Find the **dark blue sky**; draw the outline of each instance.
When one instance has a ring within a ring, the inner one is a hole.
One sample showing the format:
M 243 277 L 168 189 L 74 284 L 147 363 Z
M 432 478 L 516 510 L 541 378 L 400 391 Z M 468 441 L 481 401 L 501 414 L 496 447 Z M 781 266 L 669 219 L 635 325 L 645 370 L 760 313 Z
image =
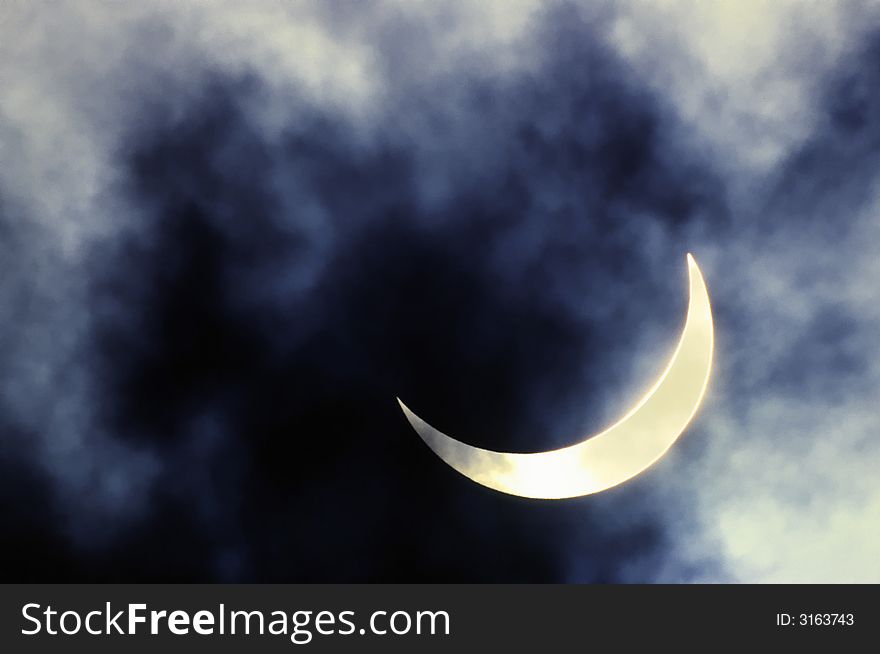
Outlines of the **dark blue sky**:
M 4 8 L 0 54 L 5 82 L 0 114 L 0 312 L 0 528 L 11 579 L 305 581 L 878 581 L 876 545 L 880 487 L 872 474 L 880 367 L 871 359 L 880 329 L 876 281 L 880 227 L 877 217 L 879 37 L 864 28 L 872 14 L 854 2 L 812 12 L 761 4 L 711 13 L 687 2 L 659 11 L 636 4 L 560 3 L 502 11 L 489 2 L 428 8 L 373 1 L 240 10 L 236 5 Z M 535 451 L 566 445 L 606 425 L 644 389 L 666 361 L 687 307 L 685 253 L 693 251 L 705 272 L 716 315 L 716 370 L 704 410 L 670 455 L 636 480 L 596 496 L 554 503 L 497 494 L 463 479 L 435 458 L 400 415 L 395 395 L 455 437 L 492 449 Z

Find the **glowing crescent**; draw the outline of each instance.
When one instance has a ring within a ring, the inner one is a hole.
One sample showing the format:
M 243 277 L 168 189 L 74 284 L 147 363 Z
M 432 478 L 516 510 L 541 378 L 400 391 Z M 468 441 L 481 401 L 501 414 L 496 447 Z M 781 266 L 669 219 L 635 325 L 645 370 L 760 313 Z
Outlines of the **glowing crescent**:
M 571 446 L 539 453 L 506 453 L 474 447 L 443 434 L 418 417 L 398 398 L 401 408 L 414 429 L 440 458 L 463 475 L 489 488 L 519 496 L 544 499 L 557 499 L 581 496 L 602 491 L 627 481 L 659 460 L 683 432 L 695 414 L 704 396 L 710 375 L 713 352 L 713 321 L 708 292 L 700 270 L 692 256 L 688 253 L 689 285 L 689 306 L 685 325 L 676 349 L 666 369 L 655 384 L 625 416 L 606 430 Z

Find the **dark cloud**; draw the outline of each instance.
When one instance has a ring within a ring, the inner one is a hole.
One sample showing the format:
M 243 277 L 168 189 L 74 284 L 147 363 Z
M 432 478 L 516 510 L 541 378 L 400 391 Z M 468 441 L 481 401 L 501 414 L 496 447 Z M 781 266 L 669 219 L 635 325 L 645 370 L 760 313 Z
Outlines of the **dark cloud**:
M 880 131 L 876 117 L 880 106 L 880 73 L 877 68 L 880 57 L 880 35 L 870 32 L 828 74 L 816 98 L 816 127 L 806 140 L 779 166 L 766 211 L 784 219 L 762 226 L 765 231 L 786 239 L 797 238 L 805 245 L 841 243 L 852 234 L 851 227 L 856 224 L 858 217 L 852 208 L 871 202 L 872 181 L 878 171 L 877 152 L 880 147 Z M 800 235 L 791 234 L 792 223 L 798 224 Z
M 707 163 L 680 141 L 674 115 L 595 37 L 592 26 L 569 8 L 543 18 L 541 65 L 534 72 L 494 77 L 478 66 L 432 77 L 427 67 L 389 72 L 387 106 L 366 129 L 344 112 L 295 96 L 279 137 L 262 126 L 259 111 L 273 92 L 257 71 L 194 73 L 184 83 L 152 81 L 136 94 L 136 107 L 114 153 L 121 202 L 131 213 L 128 228 L 89 246 L 87 304 L 92 320 L 82 364 L 95 379 L 98 421 L 115 442 L 153 454 L 160 465 L 145 502 L 86 542 L 66 540 L 62 521 L 37 469 L 7 461 L 3 497 L 15 492 L 45 517 L 21 520 L 20 511 L 2 517 L 18 579 L 334 581 L 618 581 L 627 566 L 639 565 L 646 579 L 671 556 L 664 524 L 643 508 L 652 481 L 646 477 L 588 500 L 537 502 L 496 494 L 463 479 L 440 463 L 412 431 L 394 401 L 397 395 L 448 434 L 485 447 L 528 452 L 565 444 L 629 382 L 624 353 L 641 338 L 641 324 L 673 333 L 685 308 L 680 286 L 689 230 L 711 210 L 724 229 L 723 186 Z M 648 231 L 670 246 L 661 265 L 639 238 Z M 387 61 L 415 67 L 392 48 Z

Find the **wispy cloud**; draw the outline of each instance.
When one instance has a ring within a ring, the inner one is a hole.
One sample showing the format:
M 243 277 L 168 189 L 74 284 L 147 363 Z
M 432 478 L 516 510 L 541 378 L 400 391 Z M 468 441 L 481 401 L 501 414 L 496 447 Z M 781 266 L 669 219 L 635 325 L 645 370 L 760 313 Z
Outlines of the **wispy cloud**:
M 136 575 L 136 543 L 175 532 L 180 553 L 156 564 L 213 578 L 267 578 L 282 549 L 305 567 L 284 567 L 284 578 L 363 579 L 450 574 L 460 578 L 606 580 L 876 581 L 880 484 L 871 467 L 880 452 L 875 426 L 880 365 L 870 358 L 880 331 L 877 166 L 878 40 L 867 28 L 877 9 L 864 3 L 542 3 L 536 2 L 182 3 L 156 2 L 109 6 L 100 3 L 4 4 L 0 12 L 0 317 L 2 465 L 36 471 L 36 486 L 51 489 L 51 531 L 91 575 L 90 550 L 112 551 L 111 565 Z M 710 397 L 692 429 L 657 467 L 621 488 L 576 502 L 535 506 L 484 493 L 444 475 L 398 415 L 392 397 L 402 393 L 442 428 L 503 449 L 540 449 L 604 426 L 663 364 L 685 307 L 683 252 L 697 254 L 716 310 L 718 350 Z M 497 550 L 501 533 L 514 533 L 519 545 L 485 569 L 470 560 L 447 530 L 462 534 L 477 559 Z M 429 481 L 433 514 L 409 498 Z M 315 424 L 332 424 L 333 446 L 311 434 Z

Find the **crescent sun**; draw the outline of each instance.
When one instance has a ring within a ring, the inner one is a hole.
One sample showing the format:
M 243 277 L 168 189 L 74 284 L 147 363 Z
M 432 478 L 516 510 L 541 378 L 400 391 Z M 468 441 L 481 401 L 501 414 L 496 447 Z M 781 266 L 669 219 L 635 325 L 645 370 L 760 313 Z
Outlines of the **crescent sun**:
M 665 370 L 646 394 L 617 422 L 605 430 L 573 445 L 554 450 L 535 453 L 498 452 L 468 445 L 442 433 L 417 416 L 398 398 L 402 410 L 415 431 L 440 458 L 457 471 L 475 482 L 504 493 L 537 499 L 563 499 L 596 493 L 623 483 L 646 469 L 661 458 L 684 431 L 696 413 L 705 394 L 712 366 L 714 333 L 712 313 L 707 289 L 696 260 L 688 253 L 689 303 L 686 321 L 677 346 Z

